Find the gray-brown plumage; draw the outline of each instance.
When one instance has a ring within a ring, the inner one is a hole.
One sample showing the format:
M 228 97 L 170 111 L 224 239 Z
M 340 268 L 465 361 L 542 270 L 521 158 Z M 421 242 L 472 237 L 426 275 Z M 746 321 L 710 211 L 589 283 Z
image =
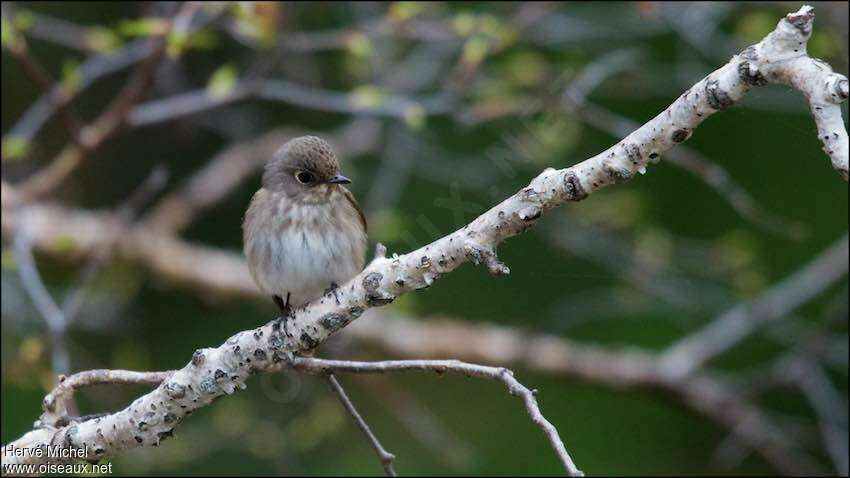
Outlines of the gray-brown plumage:
M 282 146 L 265 167 L 261 188 L 254 195 L 243 222 L 243 245 L 252 277 L 262 291 L 274 297 L 279 306 L 299 307 L 319 297 L 330 288 L 348 281 L 363 269 L 367 242 L 365 217 L 351 192 L 342 185 L 351 182 L 340 174 L 337 159 L 331 147 L 322 139 L 314 136 L 294 138 Z

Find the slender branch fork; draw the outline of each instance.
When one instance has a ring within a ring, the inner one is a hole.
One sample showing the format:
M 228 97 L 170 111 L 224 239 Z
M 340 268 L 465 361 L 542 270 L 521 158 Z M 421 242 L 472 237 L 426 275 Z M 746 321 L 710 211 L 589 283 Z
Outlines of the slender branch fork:
M 368 362 L 317 359 L 311 358 L 293 357 L 291 365 L 294 369 L 314 373 L 333 373 L 334 371 L 354 373 L 380 373 L 410 371 L 425 371 L 439 374 L 450 373 L 460 374 L 469 377 L 485 378 L 503 383 L 510 394 L 521 398 L 531 419 L 545 433 L 563 466 L 571 476 L 583 476 L 582 472 L 576 467 L 556 429 L 541 413 L 536 398 L 537 390 L 530 390 L 514 378 L 513 372 L 503 367 L 492 367 L 468 363 L 456 360 L 407 360 Z M 384 463 L 385 450 L 378 451 L 379 444 L 367 427 L 364 431 L 370 438 Z
M 520 385 L 506 369 L 449 361 L 399 361 L 364 363 L 299 358 L 297 354 L 317 348 L 326 338 L 358 318 L 367 308 L 388 304 L 401 294 L 429 287 L 436 279 L 465 263 L 484 264 L 491 273 L 502 276 L 510 271 L 496 256 L 497 244 L 530 228 L 546 212 L 569 201 L 580 201 L 599 188 L 628 180 L 658 161 L 661 153 L 687 140 L 702 121 L 713 113 L 730 107 L 752 87 L 776 82 L 802 91 L 808 100 L 818 129 L 818 136 L 835 169 L 847 181 L 847 137 L 839 104 L 848 97 L 848 81 L 824 63 L 809 57 L 804 50 L 812 31 L 813 9 L 807 6 L 786 16 L 765 39 L 733 57 L 731 61 L 690 88 L 667 109 L 605 152 L 569 168 L 560 170 L 547 169 L 524 188 L 461 229 L 407 255 L 387 257 L 384 246 L 377 247 L 374 261 L 335 294 L 323 297 L 298 311 L 284 330 L 280 317 L 258 328 L 237 333 L 219 347 L 196 350 L 186 367 L 150 380 L 163 379 L 156 389 L 138 399 L 121 411 L 86 420 L 69 418 L 57 400 L 45 400 L 44 413 L 34 429 L 4 447 L 4 452 L 56 444 L 86 451 L 87 460 L 116 455 L 134 447 L 155 445 L 169 436 L 186 415 L 244 387 L 248 376 L 277 370 L 289 366 L 318 371 L 357 372 L 422 370 L 455 372 L 502 381 L 511 393 L 520 394 L 534 422 L 545 431 L 569 475 L 580 475 L 553 426 L 540 413 L 533 392 Z M 14 230 L 14 221 L 6 219 L 6 206 L 26 208 L 25 200 L 34 194 L 16 195 L 13 187 L 3 185 L 3 231 Z M 4 453 L 4 463 L 38 463 L 47 460 L 30 453 Z

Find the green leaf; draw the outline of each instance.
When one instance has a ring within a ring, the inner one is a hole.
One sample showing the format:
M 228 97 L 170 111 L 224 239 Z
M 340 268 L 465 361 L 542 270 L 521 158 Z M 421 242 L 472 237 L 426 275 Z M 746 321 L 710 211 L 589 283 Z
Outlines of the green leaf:
M 62 253 L 67 253 L 72 252 L 76 248 L 77 244 L 76 240 L 73 237 L 65 235 L 55 237 L 53 246 L 57 252 Z
M 17 136 L 10 136 L 3 138 L 2 145 L 2 160 L 16 160 L 21 159 L 29 153 L 30 147 L 29 141 L 25 138 Z
M 382 104 L 385 100 L 385 95 L 380 89 L 372 85 L 363 85 L 354 89 L 349 96 L 349 101 L 352 106 L 358 109 L 367 109 L 376 107 Z
M 169 21 L 157 18 L 144 18 L 136 20 L 127 20 L 120 23 L 118 30 L 122 35 L 130 37 L 141 37 L 155 35 L 163 35 L 167 33 L 169 29 Z
M 405 108 L 403 114 L 404 120 L 408 127 L 414 130 L 421 130 L 425 125 L 427 118 L 426 112 L 423 107 L 417 104 L 411 104 Z
M 350 35 L 346 38 L 346 49 L 354 56 L 362 58 L 367 57 L 373 52 L 372 44 L 368 37 L 361 33 L 357 32 Z
M 176 31 L 169 34 L 166 41 L 166 54 L 171 59 L 177 59 L 184 50 L 188 40 L 188 35 L 183 32 L 176 32 Z
M 217 69 L 210 77 L 206 89 L 208 95 L 214 99 L 221 99 L 229 95 L 235 87 L 238 81 L 238 72 L 236 68 L 233 64 L 225 64 Z
M 2 28 L 2 46 L 5 48 L 13 48 L 15 44 L 17 36 L 16 30 L 13 24 L 4 17 L 1 24 Z
M 475 65 L 481 62 L 488 52 L 488 41 L 482 36 L 476 35 L 465 42 L 463 49 L 463 61 L 468 64 Z
M 66 59 L 62 64 L 61 85 L 67 94 L 72 94 L 79 90 L 82 82 L 82 74 L 79 62 L 75 59 Z
M 98 26 L 87 28 L 85 36 L 85 42 L 88 47 L 96 52 L 105 53 L 109 53 L 116 50 L 121 45 L 122 41 L 119 35 L 114 30 L 107 28 Z
M 389 16 L 393 21 L 402 22 L 411 18 L 419 14 L 423 9 L 421 2 L 396 2 L 391 4 L 389 10 Z
M 2 253 L 2 269 L 5 270 L 11 271 L 16 270 L 17 266 L 12 248 L 3 248 Z
M 458 36 L 465 37 L 471 34 L 476 27 L 477 21 L 475 15 L 469 12 L 463 12 L 456 14 L 453 20 L 453 28 Z
M 20 32 L 24 32 L 32 28 L 35 23 L 35 18 L 32 11 L 24 9 L 17 11 L 14 16 L 13 22 L 16 29 Z
M 199 29 L 191 34 L 186 41 L 185 48 L 190 49 L 207 50 L 214 48 L 218 43 L 218 37 L 216 33 L 207 29 Z

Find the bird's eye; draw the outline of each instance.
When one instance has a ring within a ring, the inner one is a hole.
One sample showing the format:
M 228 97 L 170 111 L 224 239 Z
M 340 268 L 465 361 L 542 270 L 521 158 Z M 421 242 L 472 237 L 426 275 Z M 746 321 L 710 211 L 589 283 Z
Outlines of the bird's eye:
M 313 182 L 314 178 L 313 174 L 307 171 L 300 171 L 295 174 L 297 181 L 303 184 L 307 184 Z

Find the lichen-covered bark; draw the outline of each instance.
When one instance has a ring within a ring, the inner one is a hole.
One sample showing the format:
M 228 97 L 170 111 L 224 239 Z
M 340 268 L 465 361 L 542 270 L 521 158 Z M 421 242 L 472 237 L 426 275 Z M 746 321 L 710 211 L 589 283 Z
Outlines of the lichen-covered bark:
M 805 54 L 805 44 L 810 35 L 813 16 L 811 6 L 789 15 L 760 43 L 748 48 L 682 94 L 672 105 L 608 150 L 567 169 L 546 169 L 525 188 L 484 213 L 466 227 L 406 255 L 386 257 L 381 250 L 363 272 L 343 286 L 301 309 L 286 321 L 278 319 L 256 329 L 237 333 L 220 347 L 196 350 L 189 364 L 175 372 L 155 390 L 139 398 L 121 412 L 63 427 L 49 403 L 38 427 L 9 445 L 17 447 L 60 443 L 70 447 L 85 447 L 91 460 L 139 446 L 154 445 L 171 436 L 174 427 L 195 410 L 241 388 L 249 375 L 277 370 L 296 354 L 314 349 L 329 336 L 359 317 L 366 308 L 388 304 L 401 294 L 429 287 L 441 276 L 466 263 L 484 264 L 492 274 L 507 274 L 510 270 L 496 258 L 497 244 L 530 228 L 547 211 L 570 201 L 579 201 L 602 187 L 627 181 L 659 161 L 663 152 L 689 139 L 696 127 L 709 116 L 736 103 L 750 88 L 772 82 L 789 85 L 803 92 L 809 100 L 821 138 L 836 170 L 847 180 L 847 137 L 837 104 L 847 98 L 847 79 Z M 14 458 L 6 461 L 37 462 L 31 458 Z

